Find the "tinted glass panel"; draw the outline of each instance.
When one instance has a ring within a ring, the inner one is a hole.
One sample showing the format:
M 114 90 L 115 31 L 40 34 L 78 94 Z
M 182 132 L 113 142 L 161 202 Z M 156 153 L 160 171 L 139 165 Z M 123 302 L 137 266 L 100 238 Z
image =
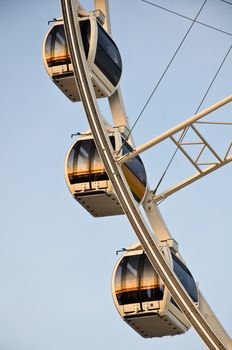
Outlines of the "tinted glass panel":
M 141 281 L 141 287 L 140 285 L 141 291 L 141 301 L 144 302 L 162 300 L 163 298 L 164 286 L 159 283 L 159 279 L 158 275 L 152 266 L 146 255 L 143 255 L 144 259 L 144 262 L 142 270 Z
M 126 304 L 137 303 L 139 299 L 138 294 L 139 287 L 138 285 L 139 281 L 138 276 L 138 272 L 139 256 L 134 256 L 130 257 L 125 257 L 121 262 L 117 270 L 115 281 L 115 291 L 117 299 L 120 305 Z
M 71 184 L 89 182 L 91 187 L 91 182 L 93 181 L 108 180 L 108 177 L 94 142 L 92 138 L 87 140 L 78 140 L 74 145 L 69 154 L 67 164 L 67 172 L 69 180 Z M 112 145 L 114 149 L 115 146 L 115 141 L 114 137 L 109 137 Z
M 67 70 L 69 70 L 68 64 L 72 63 L 70 57 L 65 35 L 64 26 L 65 25 L 61 24 L 53 27 L 50 32 L 47 38 L 45 45 L 45 55 L 48 66 L 50 67 L 62 65 L 67 65 Z M 88 55 L 89 50 L 90 34 L 90 20 L 80 21 L 80 26 L 83 42 L 86 58 Z
M 133 256 L 128 259 L 124 269 L 124 278 L 123 283 L 124 289 L 126 292 L 123 298 L 124 304 L 135 303 L 139 302 L 138 301 L 138 293 L 139 287 L 138 285 L 139 281 L 138 277 L 139 267 L 139 256 Z
M 78 141 L 73 147 L 70 153 L 68 158 L 67 169 L 69 180 L 71 184 L 79 183 L 84 182 L 89 182 L 90 180 L 90 166 L 91 152 L 93 152 L 93 141 L 91 140 L 85 140 L 83 141 Z
M 52 28 L 47 38 L 45 45 L 45 55 L 48 66 L 51 67 L 61 65 L 67 65 L 67 71 L 68 69 L 68 64 L 70 64 L 71 63 L 65 36 L 63 23 L 62 25 L 57 25 Z
M 137 156 L 127 161 L 122 165 L 122 169 L 127 181 L 129 186 L 136 201 L 140 202 L 145 194 L 147 181 L 145 169 L 140 157 L 138 156 Z M 123 155 L 128 153 L 132 151 L 132 149 L 122 138 L 122 142 L 124 142 L 123 149 L 122 151 Z
M 86 57 L 87 57 L 89 52 L 90 38 L 90 21 L 88 20 L 84 20 L 86 21 L 80 21 L 80 27 L 82 38 L 84 49 Z
M 104 74 L 115 87 L 118 83 L 121 75 L 122 69 L 122 64 L 120 54 L 114 42 L 104 30 L 98 22 L 98 40 L 95 61 L 95 63 L 97 66 Z
M 148 259 L 145 254 L 124 257 L 118 267 L 115 278 L 115 291 L 118 302 L 120 305 L 145 302 L 152 301 L 162 300 L 164 290 L 164 286 L 159 283 L 159 279 L 157 274 L 151 265 Z
M 90 169 L 91 175 L 91 181 L 93 181 L 108 180 L 108 177 L 105 171 L 105 169 L 102 162 L 96 147 L 94 144 L 93 156 L 91 160 L 91 165 Z
M 197 288 L 194 280 L 189 270 L 181 263 L 177 257 L 172 254 L 173 260 L 173 265 L 174 271 L 181 283 L 186 290 L 187 292 L 194 302 L 196 302 L 198 301 L 198 297 Z

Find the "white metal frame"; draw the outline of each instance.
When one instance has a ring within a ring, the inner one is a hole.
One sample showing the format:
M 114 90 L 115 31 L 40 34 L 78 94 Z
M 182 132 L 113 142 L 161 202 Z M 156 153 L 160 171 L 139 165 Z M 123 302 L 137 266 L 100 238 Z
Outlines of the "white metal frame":
M 193 167 L 197 170 L 197 173 L 159 194 L 155 194 L 152 199 L 156 203 L 181 189 L 215 170 L 216 170 L 232 161 L 232 155 L 230 155 L 232 148 L 232 139 L 229 143 L 223 155 L 219 155 L 216 149 L 216 147 L 209 143 L 198 129 L 198 124 L 212 125 L 216 126 L 223 125 L 228 127 L 232 127 L 232 122 L 202 121 L 203 118 L 232 101 L 232 94 L 188 119 L 151 140 L 136 148 L 130 153 L 121 157 L 116 161 L 121 164 L 137 155 L 167 139 L 171 139 L 179 149 L 191 163 Z M 201 148 L 194 160 L 185 146 L 200 146 Z M 195 141 L 185 141 L 190 128 L 195 135 L 197 140 Z M 208 162 L 199 162 L 206 150 L 208 151 L 211 156 Z M 181 135 L 176 136 L 177 132 L 181 132 Z
M 108 136 L 106 130 L 106 126 L 99 110 L 92 84 L 90 78 L 90 74 L 84 53 L 79 25 L 79 17 L 78 12 L 81 6 L 78 0 L 61 0 L 62 9 L 67 39 L 73 64 L 75 78 L 80 95 L 93 136 L 100 155 L 109 177 L 112 182 L 114 189 L 124 211 L 141 244 L 151 263 L 162 279 L 180 308 L 208 347 L 217 350 L 227 350 L 232 348 L 231 340 L 213 313 L 201 294 L 200 295 L 200 305 L 199 310 L 195 305 L 171 269 L 161 253 L 163 248 L 172 240 L 167 228 L 162 218 L 150 192 L 148 191 L 144 203 L 144 207 L 154 232 L 150 232 L 132 196 L 119 164 L 112 153 Z M 113 116 L 115 116 L 115 125 L 118 121 L 116 116 L 114 106 L 121 111 L 121 120 L 124 124 L 128 125 L 119 90 L 110 100 L 111 107 Z M 105 15 L 109 24 L 107 0 L 98 1 L 96 0 L 95 5 L 96 9 L 102 8 L 102 12 L 104 12 L 104 5 L 106 10 Z

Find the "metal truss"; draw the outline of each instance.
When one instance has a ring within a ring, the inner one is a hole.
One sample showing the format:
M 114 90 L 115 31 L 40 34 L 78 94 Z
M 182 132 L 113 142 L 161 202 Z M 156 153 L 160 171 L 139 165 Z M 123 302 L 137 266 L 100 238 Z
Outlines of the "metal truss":
M 153 200 L 157 203 L 190 184 L 208 174 L 218 169 L 232 161 L 231 149 L 232 147 L 232 141 L 230 141 L 225 150 L 221 155 L 217 149 L 218 145 L 214 145 L 210 144 L 197 127 L 200 124 L 215 126 L 223 125 L 226 126 L 232 126 L 232 122 L 218 122 L 202 121 L 198 121 L 192 124 L 191 124 L 183 129 L 180 136 L 178 137 L 175 135 L 170 136 L 170 138 L 184 155 L 196 170 L 197 172 L 190 177 L 186 179 L 172 187 L 157 195 L 154 195 Z M 195 141 L 189 141 L 188 138 L 189 131 L 192 131 L 196 137 Z M 193 147 L 196 151 L 195 158 L 193 158 L 192 153 Z
M 203 120 L 206 116 L 232 101 L 232 94 L 222 100 L 204 110 L 158 136 L 142 145 L 136 148 L 131 152 L 118 159 L 117 162 L 121 164 L 139 154 L 165 140 L 170 139 L 178 148 L 197 172 L 191 176 L 159 194 L 154 194 L 153 199 L 154 203 L 158 203 L 174 193 L 206 175 L 216 170 L 232 161 L 232 157 L 231 153 L 232 147 L 232 141 L 230 140 L 226 148 L 222 154 L 218 149 L 218 142 L 219 137 L 216 137 L 215 144 L 211 144 L 199 129 L 199 125 L 210 125 L 213 127 L 223 126 L 228 128 L 232 126 L 232 122 L 227 122 Z M 193 158 L 192 153 L 194 147 L 195 151 L 195 157 Z M 191 139 L 188 138 L 191 132 Z M 192 138 L 194 135 L 194 141 Z

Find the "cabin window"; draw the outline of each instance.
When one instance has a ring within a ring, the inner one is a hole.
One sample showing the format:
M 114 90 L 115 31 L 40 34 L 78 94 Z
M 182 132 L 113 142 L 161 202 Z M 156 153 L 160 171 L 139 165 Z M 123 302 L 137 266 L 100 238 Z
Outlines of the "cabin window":
M 123 258 L 118 267 L 115 278 L 115 291 L 118 302 L 121 305 L 138 303 L 161 300 L 163 299 L 164 286 L 160 284 L 160 280 L 157 274 L 145 254 L 127 256 Z
M 144 196 L 146 190 L 146 186 L 147 182 L 145 169 L 140 157 L 136 156 L 122 164 L 122 170 L 129 186 L 132 192 L 133 196 L 137 202 L 141 202 Z M 122 139 L 123 146 L 122 151 L 123 155 L 128 153 L 132 151 L 132 149 L 127 142 L 126 144 L 124 139 Z
M 164 286 L 163 286 L 159 283 L 159 279 L 158 275 L 151 264 L 149 260 L 146 256 L 147 255 L 143 254 L 144 259 L 143 264 L 141 279 L 141 301 L 144 302 L 162 300 L 163 298 Z
M 85 140 L 80 140 L 76 142 L 72 148 L 68 157 L 67 168 L 68 177 L 71 185 L 72 184 L 89 182 L 91 187 L 91 182 L 104 180 L 108 180 L 108 176 L 106 172 L 98 152 L 93 139 L 89 139 Z M 115 148 L 115 139 L 111 135 L 110 139 L 113 149 Z
M 53 27 L 47 38 L 45 46 L 45 54 L 48 67 L 50 67 L 62 65 L 67 65 L 67 69 L 68 71 L 68 66 L 71 62 L 66 41 L 63 23 L 62 25 L 57 25 Z
M 87 59 L 89 53 L 90 39 L 90 21 L 88 20 L 84 20 L 86 21 L 80 21 L 80 27 L 82 39 L 85 53 Z
M 198 302 L 198 294 L 196 284 L 190 272 L 185 265 L 181 263 L 179 259 L 173 254 L 172 253 L 173 261 L 173 268 L 176 275 L 187 292 L 194 302 Z
M 122 70 L 122 64 L 120 54 L 118 49 L 113 41 L 101 26 L 98 22 L 98 38 L 96 54 L 95 61 L 96 66 L 98 67 L 110 82 L 115 86 L 117 85 L 120 79 L 121 74 Z
M 126 166 L 134 173 L 143 184 L 145 187 L 147 182 L 145 169 L 140 157 L 138 156 L 136 156 L 131 159 L 125 162 Z M 132 151 L 134 150 L 128 145 L 130 144 L 126 143 L 124 143 L 126 142 L 122 139 L 123 144 L 123 148 L 122 153 L 124 155 Z

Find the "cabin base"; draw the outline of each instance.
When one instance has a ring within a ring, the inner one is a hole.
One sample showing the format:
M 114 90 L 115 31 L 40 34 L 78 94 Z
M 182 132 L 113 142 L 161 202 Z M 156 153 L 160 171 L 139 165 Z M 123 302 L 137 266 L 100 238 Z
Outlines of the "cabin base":
M 97 190 L 95 191 L 74 193 L 74 197 L 92 216 L 97 217 L 109 216 L 116 215 L 120 215 L 124 214 L 124 213 L 116 196 L 114 192 L 107 192 L 103 190 Z
M 160 316 L 159 314 L 155 314 L 130 318 L 125 318 L 124 320 L 138 333 L 143 337 L 147 338 L 158 337 L 168 336 L 168 335 L 172 336 L 181 334 L 186 332 L 188 329 L 183 323 L 179 321 L 175 318 L 175 321 L 173 314 L 168 313 L 164 316 Z

